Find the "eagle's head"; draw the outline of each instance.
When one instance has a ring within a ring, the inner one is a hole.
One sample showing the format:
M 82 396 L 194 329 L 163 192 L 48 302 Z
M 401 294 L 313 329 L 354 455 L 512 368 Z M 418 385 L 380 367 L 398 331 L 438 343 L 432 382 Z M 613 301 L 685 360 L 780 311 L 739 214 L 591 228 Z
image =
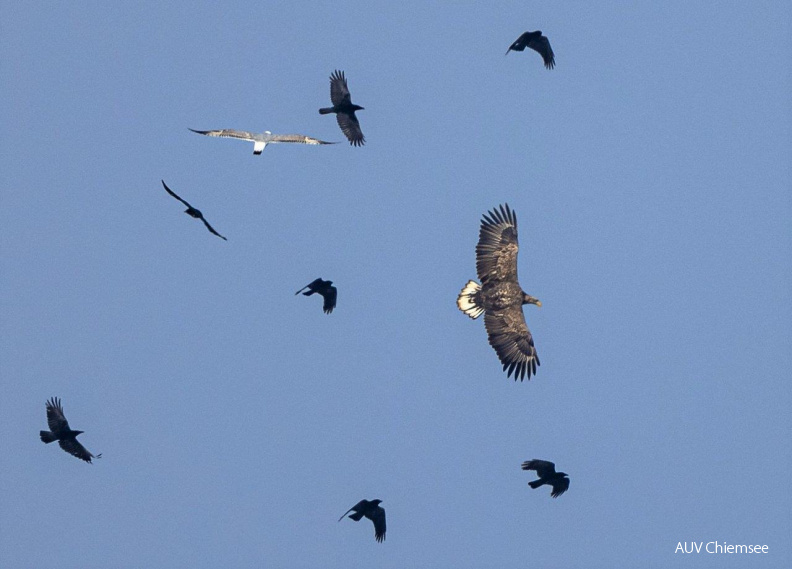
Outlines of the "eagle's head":
M 541 301 L 540 301 L 536 298 L 531 296 L 524 292 L 523 293 L 523 297 L 522 304 L 534 304 L 539 307 L 543 306 L 542 305 Z

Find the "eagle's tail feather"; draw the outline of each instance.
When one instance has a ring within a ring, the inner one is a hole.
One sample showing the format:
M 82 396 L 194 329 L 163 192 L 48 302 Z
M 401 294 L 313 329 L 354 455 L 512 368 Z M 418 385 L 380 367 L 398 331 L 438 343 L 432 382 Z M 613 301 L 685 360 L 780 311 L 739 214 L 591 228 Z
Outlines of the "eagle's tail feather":
M 324 115 L 325 114 L 329 114 L 333 112 L 333 108 L 332 107 L 330 108 L 321 108 L 319 109 L 319 113 Z
M 535 489 L 543 485 L 546 481 L 539 479 L 534 481 L 529 482 L 529 486 L 533 489 Z
M 467 283 L 458 296 L 457 303 L 458 308 L 472 319 L 476 319 L 485 311 L 481 304 L 480 294 L 481 285 L 472 280 Z

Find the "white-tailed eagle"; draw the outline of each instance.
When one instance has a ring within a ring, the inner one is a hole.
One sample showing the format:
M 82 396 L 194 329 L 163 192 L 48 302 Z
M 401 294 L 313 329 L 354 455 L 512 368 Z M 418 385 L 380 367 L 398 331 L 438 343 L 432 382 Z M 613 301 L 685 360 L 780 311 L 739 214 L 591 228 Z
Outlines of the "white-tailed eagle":
M 458 308 L 474 320 L 483 314 L 490 345 L 494 348 L 508 376 L 522 381 L 526 376 L 530 379 L 540 364 L 531 334 L 526 324 L 522 308 L 522 304 L 534 304 L 541 307 L 541 302 L 523 291 L 518 281 L 517 272 L 518 239 L 516 214 L 506 205 L 492 210 L 482 218 L 478 243 L 476 247 L 476 268 L 481 284 L 471 280 L 465 285 L 457 299 Z

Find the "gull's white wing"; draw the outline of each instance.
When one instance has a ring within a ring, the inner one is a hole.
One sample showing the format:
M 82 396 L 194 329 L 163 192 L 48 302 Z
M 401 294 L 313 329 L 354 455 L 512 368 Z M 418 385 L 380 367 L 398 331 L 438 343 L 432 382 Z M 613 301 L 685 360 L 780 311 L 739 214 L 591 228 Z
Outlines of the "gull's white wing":
M 213 137 L 232 138 L 251 141 L 261 140 L 262 136 L 259 134 L 231 129 L 214 130 L 204 131 L 189 129 L 193 132 L 204 135 Z
M 335 142 L 328 142 L 315 138 L 299 134 L 269 134 L 265 136 L 267 142 L 280 143 L 297 143 L 314 145 L 335 144 Z

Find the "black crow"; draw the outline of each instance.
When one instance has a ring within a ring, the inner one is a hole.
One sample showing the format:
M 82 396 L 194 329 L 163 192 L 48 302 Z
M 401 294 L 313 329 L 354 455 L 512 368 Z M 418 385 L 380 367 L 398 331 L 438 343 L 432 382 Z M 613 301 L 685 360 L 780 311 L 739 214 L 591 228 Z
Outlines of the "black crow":
M 474 320 L 483 313 L 485 317 L 485 327 L 488 333 L 489 342 L 496 352 L 509 378 L 513 374 L 522 381 L 526 375 L 529 379 L 540 363 L 531 334 L 526 324 L 522 308 L 524 304 L 542 305 L 539 300 L 522 291 L 517 275 L 518 236 L 516 215 L 507 204 L 484 215 L 481 222 L 479 240 L 476 249 L 476 266 L 481 285 L 471 280 L 465 285 L 457 299 L 458 308 Z
M 363 107 L 356 105 L 351 102 L 351 97 L 343 71 L 336 70 L 330 77 L 330 96 L 333 106 L 319 109 L 319 114 L 325 114 L 336 113 L 337 121 L 339 126 L 349 141 L 352 146 L 361 146 L 365 143 L 365 139 L 354 111 L 365 109 Z
M 568 490 L 570 482 L 567 474 L 563 472 L 556 472 L 554 463 L 549 461 L 534 459 L 529 461 L 525 461 L 522 465 L 522 470 L 535 470 L 540 479 L 529 482 L 529 486 L 534 489 L 546 484 L 552 485 L 551 497 L 556 498 Z
M 203 221 L 208 230 L 213 234 L 225 240 L 227 240 L 225 236 L 220 235 L 205 219 L 201 211 L 193 207 L 186 201 L 180 197 L 175 193 L 162 181 L 162 184 L 167 192 L 173 197 L 189 208 L 184 212 L 192 217 Z
M 528 47 L 539 53 L 543 57 L 544 64 L 547 69 L 554 69 L 555 63 L 554 54 L 547 37 L 543 36 L 541 31 L 524 32 L 518 39 L 514 41 L 508 49 L 506 55 L 511 51 L 524 51 L 525 48 Z
M 336 306 L 337 298 L 337 288 L 332 285 L 332 281 L 325 281 L 320 278 L 318 278 L 313 281 L 295 293 L 296 295 L 302 292 L 304 296 L 309 296 L 315 293 L 319 294 L 324 298 L 323 309 L 326 314 L 330 314 Z M 306 288 L 310 290 L 303 292 Z
M 82 431 L 71 429 L 64 415 L 62 406 L 59 398 L 51 398 L 46 404 L 48 427 L 49 425 L 50 431 L 40 431 L 40 438 L 46 445 L 57 440 L 61 448 L 68 453 L 89 463 L 92 463 L 92 458 L 101 458 L 102 454 L 94 455 L 87 450 L 76 438 Z
M 369 501 L 364 499 L 359 502 L 339 518 L 339 522 L 350 512 L 355 512 L 347 516 L 355 521 L 359 521 L 364 517 L 372 521 L 375 529 L 375 538 L 377 542 L 382 542 L 385 540 L 386 526 L 386 521 L 385 510 L 379 504 L 383 501 L 378 499 Z

